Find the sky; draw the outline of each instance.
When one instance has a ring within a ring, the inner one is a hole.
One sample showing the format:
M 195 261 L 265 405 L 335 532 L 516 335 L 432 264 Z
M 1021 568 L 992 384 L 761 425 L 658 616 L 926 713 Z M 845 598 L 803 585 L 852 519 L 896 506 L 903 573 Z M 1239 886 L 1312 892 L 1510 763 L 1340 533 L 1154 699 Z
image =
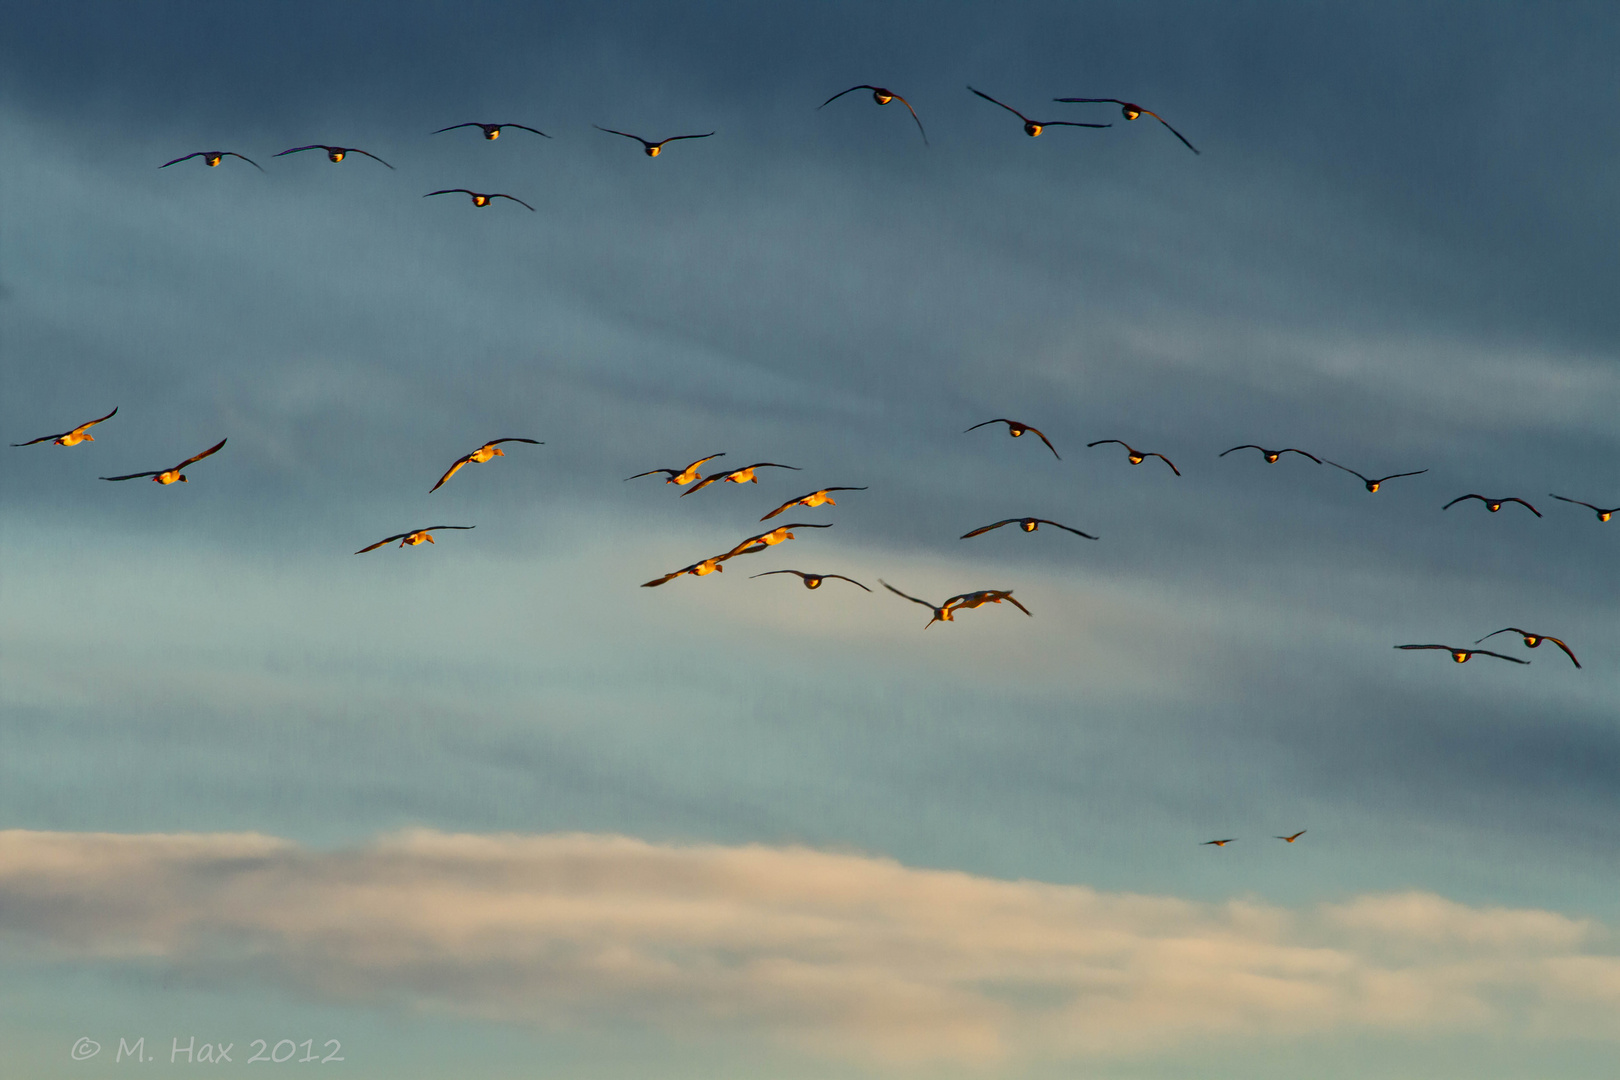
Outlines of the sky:
M 228 1043 L 231 1067 L 294 1048 L 354 1077 L 1387 1077 L 1608 1076 L 1620 1046 L 1620 525 L 1551 495 L 1620 508 L 1620 131 L 1620 18 L 1605 4 L 514 5 L 509 4 L 17 5 L 0 50 L 0 442 L 18 443 L 119 410 L 82 445 L 7 447 L 0 477 L 0 1042 L 22 1077 L 114 1075 L 138 1040 L 146 1076 L 172 1075 Z M 632 474 L 720 453 L 707 469 L 767 461 L 796 466 L 692 493 Z M 638 587 L 783 522 L 827 524 L 708 576 Z M 1582 663 L 1504 633 L 1483 645 L 1530 665 L 1391 647 L 1469 644 L 1504 625 L 1562 638 Z M 879 581 L 933 602 L 984 588 L 1016 594 L 938 625 Z M 1370 493 L 1350 473 L 1291 454 L 1271 466 L 1241 443 L 1298 448 L 1371 476 L 1427 469 Z M 225 439 L 179 486 L 97 479 L 169 465 Z M 1154 121 L 1054 97 L 1125 97 L 1162 114 L 1200 153 Z M 427 524 L 474 525 L 415 548 L 357 549 Z M 459 455 L 508 435 L 507 454 L 428 489 Z M 1048 128 L 1035 140 L 970 85 L 1034 117 L 1113 126 Z M 593 124 L 657 138 L 714 131 L 653 158 Z M 1004 528 L 964 541 L 970 528 L 1033 515 L 1098 536 Z M 757 519 L 789 498 L 831 484 L 838 504 Z M 892 87 L 922 121 L 859 92 L 816 106 L 857 82 Z M 365 148 L 379 161 L 277 152 L 315 142 Z M 168 159 L 215 148 L 247 155 L 213 167 Z M 806 592 L 783 568 L 853 577 Z M 1010 438 L 997 416 L 1036 426 L 1053 444 Z M 456 186 L 524 199 L 475 208 Z M 486 142 L 467 121 L 527 124 Z M 1162 455 L 1134 468 L 1112 438 Z

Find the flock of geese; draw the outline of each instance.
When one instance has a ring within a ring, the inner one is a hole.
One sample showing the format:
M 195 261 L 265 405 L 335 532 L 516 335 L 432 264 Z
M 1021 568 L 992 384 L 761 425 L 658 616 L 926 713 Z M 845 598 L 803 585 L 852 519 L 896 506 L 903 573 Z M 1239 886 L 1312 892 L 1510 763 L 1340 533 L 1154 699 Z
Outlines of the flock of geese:
M 627 477 L 626 481 L 662 474 L 665 484 L 681 488 L 682 498 L 719 483 L 757 484 L 759 469 L 802 471 L 799 467 L 766 461 L 702 474 L 703 467 L 726 454 L 712 453 L 681 467 L 655 468 Z M 794 530 L 831 528 L 831 523 L 791 522 L 745 538 L 723 553 L 712 555 L 643 583 L 643 587 L 657 587 L 683 576 L 701 577 L 722 571 L 729 560 L 765 551 L 797 537 Z M 927 608 L 931 616 L 923 629 L 954 621 L 958 613 L 1005 602 L 1030 617 L 1032 613 L 1007 589 L 982 589 L 954 595 L 937 604 L 908 594 L 880 579 L 878 583 L 894 595 Z M 1572 649 L 1560 638 L 1511 626 L 1491 632 L 1467 647 L 1438 644 L 1401 644 L 1397 650 L 1446 652 L 1459 665 L 1478 655 L 1525 665 L 1530 661 L 1477 647 L 1490 638 L 1512 632 L 1531 650 L 1548 641 L 1560 649 L 1577 669 L 1581 666 Z M 1218 457 L 1253 448 L 1271 465 L 1289 453 L 1355 475 L 1372 494 L 1392 480 L 1423 475 L 1427 468 L 1374 477 L 1295 447 L 1271 450 L 1251 442 L 1224 450 Z M 482 464 L 506 455 L 501 444 L 544 445 L 533 438 L 507 436 L 488 441 L 454 461 L 428 492 L 435 493 L 467 465 Z M 228 440 L 224 439 L 170 467 L 100 478 L 115 482 L 147 478 L 160 485 L 190 482 L 184 470 L 222 451 Z M 785 501 L 759 518 L 762 523 L 791 509 L 837 506 L 833 493 L 868 490 L 865 486 L 825 486 Z M 1126 121 L 1152 116 L 1195 154 L 1200 152 L 1161 116 L 1139 105 L 1116 98 L 1069 97 L 1052 99 L 1061 103 L 1117 105 Z M 397 541 L 400 548 L 434 543 L 434 531 L 471 530 L 476 526 L 440 524 L 406 530 L 360 548 L 355 554 L 369 553 Z M 960 539 L 971 539 L 1012 524 L 1031 534 L 1044 524 L 1092 541 L 1098 537 L 1074 527 L 1038 516 L 1007 518 L 968 531 Z M 90 429 L 114 418 L 118 409 L 65 431 L 12 445 L 16 448 L 46 443 L 67 448 L 95 440 Z M 1105 128 L 1112 124 L 1064 120 L 1033 120 L 1018 110 L 970 86 L 972 94 L 1017 116 L 1031 138 L 1054 126 Z M 925 144 L 929 141 L 920 118 L 910 102 L 890 89 L 861 83 L 828 97 L 818 110 L 855 91 L 869 91 L 878 106 L 899 101 L 910 114 Z M 312 144 L 290 148 L 273 155 L 277 158 L 318 150 L 335 164 L 356 153 L 392 169 L 394 165 L 359 147 Z M 710 138 L 715 132 L 675 135 L 655 141 L 624 131 L 592 125 L 600 131 L 638 142 L 646 156 L 656 159 L 671 142 Z M 842 574 L 775 568 L 752 576 L 794 575 L 811 591 L 828 581 L 844 582 L 871 593 L 869 586 Z M 434 135 L 476 127 L 485 140 L 494 141 L 508 128 L 552 138 L 536 127 L 514 123 L 464 122 L 437 129 Z M 1013 439 L 1033 433 L 1059 461 L 1059 451 L 1042 431 L 1017 419 L 995 418 L 972 425 L 964 433 L 1001 423 Z M 1524 498 L 1468 493 L 1445 503 L 1443 510 L 1474 499 L 1494 514 L 1510 503 L 1518 504 L 1540 519 L 1541 513 Z M 1162 452 L 1138 450 L 1118 438 L 1088 442 L 1087 449 L 1108 445 L 1122 446 L 1132 466 L 1156 457 L 1179 478 L 1182 471 Z M 458 187 L 431 191 L 423 197 L 464 193 L 479 209 L 503 198 L 533 211 L 531 205 L 513 195 Z M 212 168 L 233 157 L 264 172 L 256 161 L 235 151 L 209 150 L 190 153 L 165 162 L 160 169 L 198 158 Z M 1556 494 L 1550 497 L 1594 511 L 1599 522 L 1608 522 L 1620 507 L 1609 508 Z M 1305 830 L 1277 838 L 1292 844 Z M 1203 842 L 1222 848 L 1235 837 Z

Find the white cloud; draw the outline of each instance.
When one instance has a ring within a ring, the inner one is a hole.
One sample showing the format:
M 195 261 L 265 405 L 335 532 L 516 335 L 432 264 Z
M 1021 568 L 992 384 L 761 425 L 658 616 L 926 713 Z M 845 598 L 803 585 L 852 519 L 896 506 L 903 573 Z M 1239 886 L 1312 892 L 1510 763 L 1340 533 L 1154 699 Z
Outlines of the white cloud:
M 46 955 L 77 963 L 152 957 L 181 971 L 271 976 L 303 992 L 549 1026 L 651 1023 L 692 1033 L 762 1033 L 818 1054 L 884 1065 L 944 1062 L 971 1065 L 1156 1051 L 1193 1038 L 1378 1030 L 1416 1034 L 1488 1028 L 1498 1033 L 1620 1032 L 1620 962 L 1602 925 L 1546 911 L 1470 907 L 1428 894 L 1377 896 L 1295 910 L 1244 900 L 1217 905 L 906 867 L 886 858 L 794 848 L 659 845 L 616 835 L 457 835 L 414 830 L 328 853 L 255 834 L 137 835 L 0 832 L 0 934 Z

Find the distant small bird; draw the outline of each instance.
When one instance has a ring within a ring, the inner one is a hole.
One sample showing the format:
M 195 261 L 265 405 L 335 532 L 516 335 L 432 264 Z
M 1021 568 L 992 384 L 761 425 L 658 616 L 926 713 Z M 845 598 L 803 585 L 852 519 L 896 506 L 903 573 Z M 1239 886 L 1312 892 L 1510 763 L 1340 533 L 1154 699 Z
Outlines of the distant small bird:
M 669 573 L 643 584 L 642 587 L 656 587 L 676 578 L 688 574 L 699 577 L 712 573 L 722 572 L 723 568 L 722 563 L 733 556 L 729 554 L 722 554 L 706 559 L 677 571 Z
M 1212 845 L 1222 847 L 1229 843 L 1234 842 L 1236 838 L 1220 839 L 1203 842 L 1200 846 L 1207 846 Z
M 914 109 L 907 100 L 891 91 L 886 89 L 866 84 L 860 84 L 834 95 L 818 106 L 818 110 L 840 97 L 857 90 L 870 90 L 875 102 L 880 105 L 885 105 L 894 100 L 899 100 L 908 109 L 917 125 L 926 145 L 928 141 L 920 121 Z
M 1117 99 L 1107 98 L 1100 99 L 1092 98 L 1056 98 L 1055 101 L 1066 103 L 1111 103 L 1120 105 L 1125 120 L 1134 121 L 1144 114 L 1154 117 L 1196 154 L 1200 153 L 1191 143 L 1156 113 L 1137 105 Z
M 94 441 L 94 436 L 87 434 L 88 429 L 111 418 L 118 410 L 116 406 L 111 412 L 100 418 L 86 422 L 64 433 L 43 436 L 18 444 L 10 444 L 14 447 L 21 447 L 49 441 L 55 444 L 70 447 L 85 441 Z
M 499 443 L 516 442 L 543 446 L 543 442 L 527 438 L 515 437 L 505 437 L 488 442 L 466 455 L 456 460 L 447 471 L 430 490 L 430 494 L 437 490 L 465 465 L 471 463 L 484 463 L 497 456 L 506 456 L 499 447 Z
M 1581 664 L 1565 642 L 1557 638 L 1546 635 L 1532 633 L 1515 627 L 1508 627 L 1491 633 L 1475 642 L 1479 644 L 1491 637 L 1504 632 L 1511 632 L 1519 634 L 1522 638 L 1525 645 L 1532 649 L 1537 648 L 1544 642 L 1550 642 L 1558 646 L 1571 660 L 1575 667 L 1581 668 Z
M 713 483 L 727 481 L 738 484 L 745 483 L 757 483 L 755 470 L 762 467 L 778 467 L 802 472 L 801 468 L 766 462 L 760 462 L 741 468 L 724 472 L 710 474 L 704 477 L 688 490 L 682 493 L 683 498 Z
M 1082 537 L 1095 540 L 1097 537 L 1051 520 L 1028 517 L 1007 519 L 975 529 L 963 535 L 961 539 L 974 537 L 1009 524 L 1018 524 L 1023 531 L 1028 532 L 1036 531 L 1041 524 L 1047 524 L 1070 532 Z
M 399 547 L 418 546 L 423 543 L 436 543 L 431 533 L 440 530 L 470 530 L 477 526 L 436 525 L 390 536 L 361 549 L 354 554 L 367 553 L 396 540 L 400 541 Z
M 681 487 L 699 478 L 698 470 L 701 465 L 714 458 L 726 455 L 722 452 L 700 458 L 682 469 L 657 468 L 625 478 L 626 481 L 660 473 L 667 474 L 666 484 L 673 484 Z
M 188 466 L 216 453 L 224 446 L 227 440 L 223 439 L 212 447 L 183 461 L 171 469 L 156 471 L 149 471 L 113 477 L 101 477 L 101 479 L 111 481 L 121 481 L 149 476 L 155 482 L 165 486 L 177 482 L 188 482 L 188 478 L 180 471 Z
M 1320 465 L 1322 460 L 1307 452 L 1293 448 L 1287 448 L 1279 450 L 1269 450 L 1254 444 L 1242 444 L 1221 453 L 1217 457 L 1223 457 L 1239 449 L 1252 448 L 1261 452 L 1266 462 L 1270 464 L 1276 464 L 1282 454 L 1295 453 L 1308 458 Z
M 999 418 L 982 422 L 974 425 L 964 431 L 966 433 L 989 424 L 998 423 L 1008 424 L 1008 432 L 1011 437 L 1016 438 L 1021 437 L 1026 431 L 1035 433 L 1048 447 L 1053 453 L 1055 458 L 1062 459 L 1046 436 L 1040 430 L 1021 422 L 1003 418 Z
M 803 572 L 795 570 L 776 570 L 750 576 L 754 578 L 778 574 L 795 574 L 801 578 L 805 587 L 812 590 L 818 588 L 824 580 L 836 579 L 845 581 L 856 585 L 866 591 L 873 591 L 856 580 L 837 574 L 818 574 Z
M 1022 120 L 1025 133 L 1031 137 L 1039 136 L 1045 127 L 1052 126 L 1075 126 L 1091 128 L 1102 128 L 1111 127 L 1111 124 L 1098 124 L 1061 121 L 1045 121 L 1039 122 L 1031 120 L 1019 111 L 969 86 L 969 90 L 978 96 L 1011 112 Z
M 902 592 L 881 579 L 879 583 L 896 595 L 928 608 L 934 614 L 929 623 L 925 625 L 925 629 L 931 627 L 934 622 L 943 622 L 954 621 L 950 601 L 943 605 L 937 606 L 925 601 Z
M 1127 450 L 1129 462 L 1134 465 L 1139 465 L 1148 457 L 1157 457 L 1172 469 L 1173 473 L 1179 477 L 1181 475 L 1175 465 L 1164 455 L 1154 452 L 1139 452 L 1122 441 L 1115 439 L 1104 439 L 1087 444 L 1089 448 L 1101 445 L 1113 443 L 1120 445 Z
M 1615 513 L 1620 513 L 1620 507 L 1606 509 L 1598 507 L 1593 504 L 1579 500 L 1571 499 L 1554 494 L 1550 497 L 1570 503 L 1587 507 L 1595 512 L 1600 522 L 1608 522 Z
M 656 142 L 651 142 L 640 137 L 629 133 L 604 128 L 593 124 L 599 130 L 636 140 L 641 143 L 647 156 L 656 158 L 662 151 L 662 147 L 669 142 L 685 139 L 698 139 L 712 136 L 715 132 L 700 134 L 675 136 Z
M 379 157 L 359 148 L 328 146 L 321 144 L 311 144 L 311 145 L 293 148 L 281 152 L 273 156 L 282 156 L 310 150 L 321 150 L 325 152 L 329 160 L 334 163 L 341 162 L 347 154 L 358 153 L 373 158 L 391 169 L 395 168 Z
M 1529 662 L 1486 650 L 1478 649 L 1472 650 L 1436 644 L 1409 644 L 1394 646 L 1394 648 L 1404 650 L 1437 650 L 1449 652 L 1456 663 L 1463 663 L 1475 655 L 1486 655 L 1516 663 L 1525 664 Z
M 738 543 L 727 555 L 731 557 L 742 554 L 754 553 L 795 538 L 795 536 L 790 530 L 797 528 L 831 528 L 832 524 L 823 524 L 789 523 L 767 532 L 750 537 Z
M 541 131 L 524 125 L 512 123 L 488 124 L 477 122 L 467 122 L 440 129 L 431 133 L 436 134 L 467 127 L 476 127 L 482 129 L 483 137 L 487 140 L 494 140 L 498 138 L 502 129 L 510 127 L 527 131 L 548 138 L 552 137 Z
M 1363 481 L 1369 493 L 1376 493 L 1382 484 L 1391 479 L 1419 475 L 1426 473 L 1428 469 L 1402 473 L 1394 474 L 1376 479 L 1370 479 L 1357 471 L 1324 459 L 1323 462 L 1341 470 L 1355 475 Z
M 443 189 L 433 192 L 427 193 L 424 197 L 453 193 L 464 193 L 470 196 L 473 204 L 477 207 L 486 207 L 494 198 L 503 198 L 517 203 L 534 212 L 533 207 L 522 200 L 504 193 L 479 193 L 466 189 Z
M 171 165 L 201 156 L 209 167 L 214 167 L 219 165 L 223 157 L 228 156 L 236 157 L 263 171 L 252 159 L 238 153 L 227 151 L 205 151 L 193 153 L 177 158 L 165 163 L 159 168 L 165 168 Z
M 1538 518 L 1542 516 L 1533 506 L 1524 500 L 1516 497 L 1497 499 L 1488 498 L 1477 494 L 1469 494 L 1454 499 L 1441 509 L 1445 510 L 1460 502 L 1472 499 L 1481 501 L 1490 512 L 1494 513 L 1499 511 L 1504 503 L 1511 502 L 1518 503 L 1528 509 Z
M 1281 839 L 1289 843 L 1293 843 L 1300 836 L 1304 834 L 1307 830 L 1302 829 L 1291 836 L 1276 836 L 1273 838 Z
M 791 507 L 800 506 L 814 508 L 823 505 L 837 505 L 836 501 L 829 496 L 828 492 L 852 490 L 867 490 L 866 486 L 858 487 L 829 487 L 818 490 L 788 501 L 758 519 L 763 521 L 780 514 Z

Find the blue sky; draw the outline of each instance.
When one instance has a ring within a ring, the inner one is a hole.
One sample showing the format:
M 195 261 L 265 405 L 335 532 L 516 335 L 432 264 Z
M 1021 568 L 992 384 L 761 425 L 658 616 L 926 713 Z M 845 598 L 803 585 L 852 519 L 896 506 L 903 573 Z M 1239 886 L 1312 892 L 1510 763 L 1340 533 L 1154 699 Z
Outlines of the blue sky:
M 353 1075 L 769 1075 L 1286 1076 L 1327 1059 L 1345 1075 L 1506 1076 L 1560 1054 L 1560 1075 L 1602 1075 L 1614 1044 L 1584 1037 L 1618 1013 L 1616 528 L 1548 493 L 1620 506 L 1614 15 L 1602 6 L 1030 5 L 1017 9 L 597 5 L 542 11 L 479 5 L 81 6 L 17 13 L 3 60 L 2 435 L 16 443 L 120 408 L 87 445 L 11 449 L 0 490 L 0 765 L 0 1037 L 38 1077 L 114 1067 L 68 1059 L 74 1038 L 229 1030 L 242 1046 L 274 1029 L 354 1038 Z M 834 523 L 704 578 L 638 584 L 734 545 L 781 501 L 824 484 L 869 488 L 774 520 Z M 693 494 L 626 475 L 716 452 L 801 467 Z M 1392 651 L 1401 642 L 1465 643 L 1506 624 L 1561 636 L 1584 664 L 1493 638 L 1530 667 Z M 921 597 L 1011 587 L 1035 617 L 990 605 L 923 632 L 925 612 L 882 591 L 879 578 Z M 1428 468 L 1373 495 L 1332 467 L 1219 451 L 1242 442 L 1299 447 L 1373 475 Z M 229 437 L 183 488 L 95 479 L 165 465 Z M 1124 96 L 1163 113 L 1202 153 L 1111 107 L 1050 104 L 1056 96 Z M 1114 123 L 1027 137 L 968 83 L 1038 117 Z M 435 522 L 478 526 L 418 548 L 351 554 L 382 536 Z M 448 463 L 490 437 L 544 439 L 462 472 L 429 496 Z M 661 136 L 716 130 L 653 159 L 591 124 Z M 1001 530 L 964 542 L 970 527 L 1032 514 L 1099 535 Z M 814 106 L 860 81 L 904 93 L 928 129 L 860 94 Z M 443 186 L 510 192 L 538 210 L 424 198 Z M 802 589 L 782 568 L 847 574 L 876 589 Z M 996 428 L 962 429 L 1000 415 L 1039 426 L 1063 456 Z M 538 135 L 427 132 L 468 119 L 530 124 Z M 368 148 L 377 162 L 275 152 L 316 141 Z M 1460 503 L 1465 492 L 1528 498 L 1545 516 Z M 167 159 L 216 147 L 252 156 L 214 168 Z M 1170 456 L 1132 469 L 1110 437 Z M 560 884 L 580 859 L 602 869 L 578 894 Z M 1049 962 L 1025 949 L 1017 927 L 1055 942 Z M 570 896 L 601 920 L 560 918 Z

